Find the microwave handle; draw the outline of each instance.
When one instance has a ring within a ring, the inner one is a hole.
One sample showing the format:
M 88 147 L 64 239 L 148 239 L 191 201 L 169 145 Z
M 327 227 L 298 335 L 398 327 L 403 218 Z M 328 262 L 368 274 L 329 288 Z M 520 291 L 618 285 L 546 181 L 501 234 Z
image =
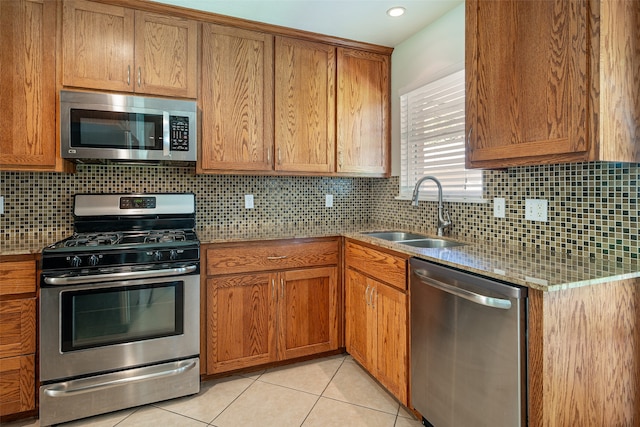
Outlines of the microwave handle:
M 163 113 L 163 138 L 162 136 L 163 144 L 163 157 L 171 157 L 170 144 L 170 117 L 169 112 L 165 111 Z

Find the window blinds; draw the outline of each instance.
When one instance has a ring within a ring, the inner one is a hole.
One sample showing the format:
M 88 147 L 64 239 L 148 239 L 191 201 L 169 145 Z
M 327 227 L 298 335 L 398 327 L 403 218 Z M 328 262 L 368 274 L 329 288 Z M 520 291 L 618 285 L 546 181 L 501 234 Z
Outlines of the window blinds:
M 401 96 L 401 163 L 400 196 L 410 196 L 418 179 L 425 175 L 433 175 L 442 182 L 444 199 L 482 199 L 482 170 L 465 170 L 465 88 L 464 69 L 421 87 Z M 421 195 L 433 196 L 437 195 L 436 186 L 426 181 L 421 188 Z

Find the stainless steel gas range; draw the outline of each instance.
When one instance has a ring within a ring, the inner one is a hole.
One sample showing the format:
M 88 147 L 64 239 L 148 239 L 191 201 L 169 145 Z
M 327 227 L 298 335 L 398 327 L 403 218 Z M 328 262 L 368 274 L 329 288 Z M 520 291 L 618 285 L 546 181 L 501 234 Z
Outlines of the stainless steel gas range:
M 49 425 L 199 392 L 199 366 L 200 280 L 199 241 L 195 232 L 195 196 L 191 194 L 79 194 L 74 197 L 74 235 L 45 248 L 42 253 L 40 316 L 40 424 Z

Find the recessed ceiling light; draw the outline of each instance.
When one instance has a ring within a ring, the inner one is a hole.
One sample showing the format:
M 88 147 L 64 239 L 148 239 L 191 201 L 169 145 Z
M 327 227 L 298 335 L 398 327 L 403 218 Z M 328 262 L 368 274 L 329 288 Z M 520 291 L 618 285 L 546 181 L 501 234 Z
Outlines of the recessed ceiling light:
M 387 12 L 388 15 L 392 17 L 398 17 L 404 14 L 405 12 L 405 8 L 403 7 L 397 6 L 399 7 L 394 7 L 390 8 Z

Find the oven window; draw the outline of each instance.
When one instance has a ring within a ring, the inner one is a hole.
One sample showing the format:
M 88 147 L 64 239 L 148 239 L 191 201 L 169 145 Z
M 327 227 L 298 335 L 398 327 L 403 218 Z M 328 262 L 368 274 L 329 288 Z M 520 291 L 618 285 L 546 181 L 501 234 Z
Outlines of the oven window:
M 63 292 L 61 296 L 62 312 L 61 318 L 62 340 L 62 348 L 63 352 L 183 334 L 184 304 L 184 284 L 180 281 L 137 286 L 95 289 L 78 291 Z
M 105 148 L 128 149 L 162 150 L 162 136 L 163 116 L 155 114 L 142 114 L 122 112 L 111 112 L 87 110 L 71 109 L 70 113 L 71 121 L 71 145 L 76 148 Z

